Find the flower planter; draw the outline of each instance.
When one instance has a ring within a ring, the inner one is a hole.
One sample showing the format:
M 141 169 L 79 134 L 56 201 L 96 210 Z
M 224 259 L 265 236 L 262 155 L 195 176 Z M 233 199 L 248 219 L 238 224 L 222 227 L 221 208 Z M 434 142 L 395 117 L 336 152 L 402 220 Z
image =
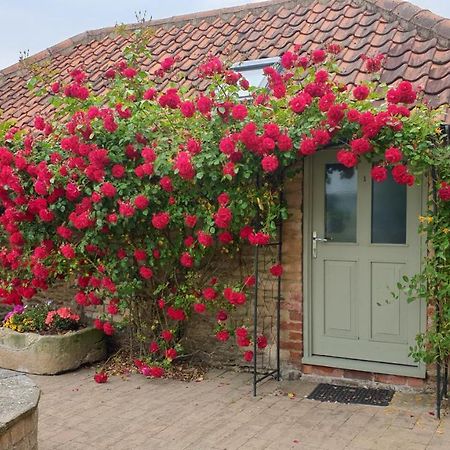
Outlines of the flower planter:
M 44 375 L 51 375 L 73 370 L 84 364 L 98 361 L 106 356 L 106 346 L 103 333 L 95 328 L 87 328 L 77 331 L 73 331 L 57 335 L 41 335 L 34 333 L 20 333 L 7 328 L 0 328 L 0 368 L 9 369 L 29 373 Z

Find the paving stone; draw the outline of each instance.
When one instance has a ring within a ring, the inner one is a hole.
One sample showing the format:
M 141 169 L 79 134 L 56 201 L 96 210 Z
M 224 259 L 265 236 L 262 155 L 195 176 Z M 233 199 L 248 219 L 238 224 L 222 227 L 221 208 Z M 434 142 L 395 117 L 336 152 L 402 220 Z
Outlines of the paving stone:
M 125 381 L 113 376 L 106 385 L 98 385 L 92 381 L 93 369 L 85 368 L 76 372 L 52 377 L 31 376 L 42 389 L 39 417 L 39 450 L 230 450 L 281 450 L 290 449 L 313 450 L 381 450 L 395 449 L 420 450 L 450 450 L 450 418 L 444 417 L 440 423 L 429 413 L 433 400 L 426 396 L 421 403 L 406 394 L 386 408 L 361 405 L 348 405 L 323 403 L 303 398 L 316 385 L 300 381 L 281 383 L 269 380 L 255 399 L 251 394 L 251 374 L 212 370 L 200 383 L 186 383 L 173 380 L 148 380 L 136 374 Z M 289 399 L 288 392 L 302 393 Z

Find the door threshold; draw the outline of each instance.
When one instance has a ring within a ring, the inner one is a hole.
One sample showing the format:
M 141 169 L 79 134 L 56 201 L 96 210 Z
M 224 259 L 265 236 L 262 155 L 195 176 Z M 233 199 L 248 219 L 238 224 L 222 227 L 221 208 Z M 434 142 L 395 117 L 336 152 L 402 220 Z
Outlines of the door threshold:
M 393 375 L 424 379 L 426 376 L 426 367 L 423 363 L 416 366 L 410 366 L 376 362 L 357 360 L 324 356 L 312 355 L 303 357 L 302 362 L 303 364 L 323 366 L 341 369 L 353 370 L 378 374 Z

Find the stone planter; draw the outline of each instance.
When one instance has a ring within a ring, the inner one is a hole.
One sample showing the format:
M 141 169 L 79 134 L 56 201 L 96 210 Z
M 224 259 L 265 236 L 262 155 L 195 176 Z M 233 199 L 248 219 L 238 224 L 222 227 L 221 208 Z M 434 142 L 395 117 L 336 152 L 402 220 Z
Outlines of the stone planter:
M 0 367 L 17 371 L 42 375 L 51 375 L 75 369 L 84 364 L 98 361 L 106 356 L 106 346 L 103 333 L 95 328 L 88 328 L 59 335 L 41 335 L 33 333 L 19 333 L 7 328 L 0 328 Z

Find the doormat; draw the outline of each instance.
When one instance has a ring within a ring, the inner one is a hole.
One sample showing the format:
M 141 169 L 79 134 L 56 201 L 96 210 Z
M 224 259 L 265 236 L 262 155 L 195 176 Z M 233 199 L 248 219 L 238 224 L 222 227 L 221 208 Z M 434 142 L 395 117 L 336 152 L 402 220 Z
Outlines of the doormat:
M 308 396 L 307 398 L 324 402 L 335 402 L 349 404 L 359 404 L 379 406 L 388 406 L 394 395 L 394 391 L 386 389 L 377 389 L 357 387 L 343 386 L 324 383 L 320 383 Z

